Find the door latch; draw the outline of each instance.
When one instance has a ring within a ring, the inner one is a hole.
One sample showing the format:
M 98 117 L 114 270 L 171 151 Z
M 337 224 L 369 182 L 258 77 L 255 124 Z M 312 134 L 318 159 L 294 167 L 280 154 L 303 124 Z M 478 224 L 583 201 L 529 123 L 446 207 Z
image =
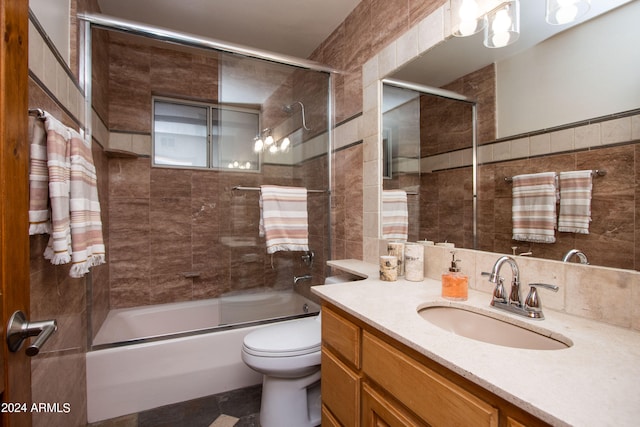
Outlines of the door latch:
M 7 343 L 8 347 L 11 352 L 17 352 L 20 348 L 25 340 L 30 337 L 37 336 L 36 340 L 26 349 L 26 355 L 32 357 L 38 354 L 42 346 L 51 336 L 57 329 L 57 324 L 56 319 L 52 320 L 32 322 L 28 322 L 24 313 L 19 309 L 10 317 L 7 327 Z

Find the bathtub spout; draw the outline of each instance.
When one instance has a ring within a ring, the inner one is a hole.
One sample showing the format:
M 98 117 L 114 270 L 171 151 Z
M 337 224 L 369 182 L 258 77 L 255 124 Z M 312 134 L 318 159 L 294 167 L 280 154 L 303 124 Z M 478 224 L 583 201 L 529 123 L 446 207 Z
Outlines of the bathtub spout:
M 298 284 L 298 282 L 306 280 L 310 280 L 312 279 L 312 275 L 306 274 L 308 275 L 298 276 L 294 276 L 294 284 Z

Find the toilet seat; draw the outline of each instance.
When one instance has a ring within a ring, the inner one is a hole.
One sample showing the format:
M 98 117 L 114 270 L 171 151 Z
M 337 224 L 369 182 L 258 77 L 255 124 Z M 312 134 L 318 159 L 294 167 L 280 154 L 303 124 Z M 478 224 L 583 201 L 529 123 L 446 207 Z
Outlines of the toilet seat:
M 270 326 L 265 328 L 254 331 L 245 336 L 243 346 L 243 351 L 254 356 L 265 357 L 288 357 L 301 356 L 321 351 L 321 322 L 314 317 Z

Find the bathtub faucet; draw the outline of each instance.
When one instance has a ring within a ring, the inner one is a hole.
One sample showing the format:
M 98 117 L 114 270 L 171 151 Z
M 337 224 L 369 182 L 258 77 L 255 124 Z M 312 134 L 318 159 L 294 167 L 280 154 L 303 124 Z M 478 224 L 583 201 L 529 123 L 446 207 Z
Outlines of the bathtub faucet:
M 299 276 L 294 276 L 294 284 L 298 284 L 298 282 L 306 280 L 310 280 L 312 279 L 312 275 L 306 274 L 307 275 Z

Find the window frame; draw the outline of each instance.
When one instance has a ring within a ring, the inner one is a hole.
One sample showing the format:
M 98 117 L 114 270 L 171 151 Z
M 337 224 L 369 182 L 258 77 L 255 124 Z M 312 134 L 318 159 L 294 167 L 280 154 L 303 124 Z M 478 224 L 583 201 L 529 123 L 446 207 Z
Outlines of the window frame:
M 257 115 L 258 121 L 258 126 L 256 130 L 256 135 L 259 135 L 262 124 L 262 112 L 258 109 L 219 104 L 210 103 L 185 99 L 160 96 L 152 96 L 151 105 L 151 166 L 159 168 L 206 170 L 251 173 L 260 173 L 262 165 L 262 153 L 256 153 L 257 159 L 257 169 L 248 169 L 230 168 L 221 164 L 216 166 L 214 164 L 214 152 L 216 148 L 216 143 L 219 151 L 219 142 L 216 142 L 214 137 L 214 114 L 215 110 L 224 110 L 229 111 L 244 112 Z M 193 107 L 202 107 L 206 108 L 206 134 L 206 166 L 201 166 L 190 165 L 186 166 L 161 163 L 156 163 L 156 139 L 155 112 L 156 102 L 160 102 L 182 106 Z M 247 147 L 253 150 L 252 141 L 247 141 Z

